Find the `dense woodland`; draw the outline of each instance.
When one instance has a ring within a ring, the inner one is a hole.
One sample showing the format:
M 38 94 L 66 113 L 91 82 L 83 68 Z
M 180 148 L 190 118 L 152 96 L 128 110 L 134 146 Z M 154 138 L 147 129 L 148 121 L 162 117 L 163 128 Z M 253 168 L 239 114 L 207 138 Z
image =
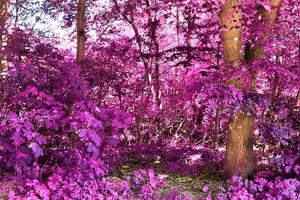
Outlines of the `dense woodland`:
M 124 200 L 287 200 L 300 200 L 300 0 L 70 0 L 0 0 L 0 199 L 23 200 Z

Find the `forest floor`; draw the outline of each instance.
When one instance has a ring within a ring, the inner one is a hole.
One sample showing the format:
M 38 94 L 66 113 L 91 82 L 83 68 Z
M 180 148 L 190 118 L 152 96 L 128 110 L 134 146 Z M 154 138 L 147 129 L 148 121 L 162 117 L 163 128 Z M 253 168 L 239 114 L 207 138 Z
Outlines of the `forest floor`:
M 164 177 L 165 186 L 156 192 L 158 192 L 163 195 L 173 190 L 180 192 L 180 194 L 187 194 L 197 200 L 201 197 L 206 197 L 209 195 L 214 196 L 226 183 L 222 174 L 222 161 L 219 159 L 215 164 L 212 160 L 212 157 L 216 157 L 217 152 L 213 152 L 208 149 L 196 149 L 192 147 L 176 148 L 175 149 L 169 148 L 156 149 L 156 151 L 151 150 L 151 153 L 147 148 L 138 152 L 135 151 L 129 154 L 127 161 L 116 167 L 109 177 L 124 180 L 124 177 L 132 175 L 134 171 L 142 169 L 146 170 L 153 166 L 156 175 Z M 222 158 L 221 154 L 219 158 Z M 156 158 L 161 158 L 160 160 Z
M 187 194 L 195 199 L 199 199 L 199 196 L 205 197 L 210 194 L 215 195 L 219 191 L 220 187 L 224 185 L 225 182 L 221 174 L 204 170 L 202 171 L 202 175 L 192 176 L 194 175 L 184 175 L 177 173 L 165 173 L 159 168 L 155 168 L 155 172 L 165 177 L 165 182 L 166 182 L 165 186 L 158 191 L 162 195 L 167 193 L 172 190 L 178 191 L 182 194 Z M 123 179 L 134 172 L 134 170 L 143 169 L 141 166 L 133 165 L 129 163 L 119 167 L 118 170 L 111 174 L 109 178 L 114 178 Z M 203 188 L 207 185 L 207 190 Z
M 184 145 L 173 147 L 165 145 L 150 145 L 148 146 L 134 146 L 128 149 L 128 151 L 122 150 L 123 154 L 117 155 L 120 157 L 116 159 L 116 163 L 112 163 L 113 168 L 106 178 L 106 179 L 119 182 L 126 181 L 126 177 L 133 177 L 133 175 L 136 171 L 153 169 L 156 177 L 162 177 L 163 182 L 163 186 L 154 192 L 160 196 L 168 195 L 171 191 L 175 191 L 179 194 L 189 196 L 196 200 L 200 199 L 204 199 L 210 195 L 214 197 L 217 192 L 219 192 L 221 187 L 227 185 L 222 174 L 222 163 L 224 155 L 224 152 L 198 146 Z M 8 191 L 9 187 L 14 183 L 8 184 L 0 185 L 0 191 Z M 7 193 L 0 194 L 0 200 L 4 200 L 7 199 Z M 106 155 L 111 157 L 114 155 Z
M 213 199 L 209 197 L 215 197 L 222 187 L 226 188 L 227 184 L 224 178 L 222 168 L 223 168 L 224 148 L 216 150 L 209 148 L 184 144 L 174 147 L 163 144 L 165 145 L 133 146 L 119 149 L 118 153 L 111 151 L 112 154 L 107 154 L 106 156 L 114 159 L 114 163 L 108 163 L 112 167 L 109 174 L 104 178 L 114 183 L 131 182 L 125 177 L 135 177 L 135 172 L 143 171 L 149 173 L 149 169 L 153 169 L 155 176 L 161 178 L 163 181 L 163 186 L 154 191 L 157 196 L 163 197 L 173 193 L 180 195 L 191 197 L 196 200 L 203 199 Z M 4 182 L 0 182 L 0 200 L 4 200 L 8 199 L 7 195 L 10 187 L 14 186 L 14 182 L 9 180 Z M 133 196 L 137 197 L 131 200 L 136 200 L 141 199 L 138 197 L 140 190 L 135 193 L 134 186 L 133 188 Z M 178 198 L 182 200 L 186 198 Z

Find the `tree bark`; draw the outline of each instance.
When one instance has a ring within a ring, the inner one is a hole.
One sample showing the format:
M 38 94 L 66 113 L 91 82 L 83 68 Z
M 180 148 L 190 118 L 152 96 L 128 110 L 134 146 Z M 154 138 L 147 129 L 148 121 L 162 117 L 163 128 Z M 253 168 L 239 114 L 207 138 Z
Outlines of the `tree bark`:
M 242 37 L 242 12 L 240 8 L 239 9 L 240 4 L 240 0 L 227 0 L 224 4 L 220 14 L 221 23 L 223 30 L 223 38 L 224 58 L 224 63 L 231 67 L 239 67 L 241 63 L 241 59 Z
M 254 172 L 254 166 L 255 160 L 254 162 L 253 139 L 253 134 L 255 126 L 255 120 L 254 116 L 245 114 L 244 112 L 240 112 L 229 122 L 228 134 L 226 148 L 226 153 L 224 169 L 224 173 L 226 177 L 238 176 L 247 177 L 252 176 Z
M 230 120 L 229 124 L 224 167 L 224 173 L 226 177 L 238 176 L 247 177 L 251 176 L 254 172 L 254 164 L 253 139 L 253 134 L 255 126 L 255 116 L 246 114 L 247 107 L 243 110 L 239 112 Z M 235 68 L 239 68 L 242 62 L 241 58 L 242 32 L 241 22 L 242 12 L 239 7 L 240 1 L 238 0 L 227 0 L 223 6 L 220 17 L 223 28 L 223 36 L 224 62 L 230 67 Z M 267 39 L 272 25 L 275 21 L 280 0 L 272 0 L 270 3 L 272 10 L 269 12 L 263 8 L 259 7 L 259 14 L 262 15 L 262 21 L 259 25 L 263 27 L 258 38 L 253 45 L 248 45 L 246 46 L 244 58 L 246 62 L 250 62 L 260 57 L 263 53 L 263 46 Z M 234 84 L 238 88 L 244 88 L 242 81 L 238 78 L 229 81 L 230 84 Z M 256 74 L 250 86 L 252 89 L 255 85 Z
M 161 95 L 162 95 L 161 89 L 160 72 L 160 63 L 159 65 L 160 59 L 159 51 L 160 49 L 159 44 L 157 36 L 158 20 L 157 22 L 156 16 L 151 16 L 151 14 L 150 10 L 148 12 L 148 13 L 150 17 L 149 20 L 149 25 L 151 26 L 150 30 L 151 40 L 151 45 L 150 49 L 152 49 L 152 44 L 154 44 L 155 62 L 155 80 L 156 78 L 155 85 L 155 94 L 157 106 L 158 110 L 162 110 L 162 99 Z M 146 0 L 146 5 L 148 9 L 149 9 L 151 8 L 150 1 L 148 0 Z
M 152 27 L 152 39 L 154 43 L 155 51 L 155 69 L 156 87 L 156 98 L 158 110 L 163 110 L 162 99 L 161 94 L 162 96 L 161 88 L 160 71 L 160 63 L 159 65 L 160 60 L 159 43 L 157 37 L 157 22 L 155 17 Z
M 76 57 L 78 62 L 80 62 L 84 61 L 85 57 L 85 43 L 86 39 L 85 30 L 85 16 L 86 4 L 86 0 L 78 0 L 77 9 L 77 57 Z
M 1 0 L 0 5 L 0 50 L 1 52 L 0 56 L 0 60 L 1 72 L 6 72 L 8 69 L 8 64 L 6 59 L 6 55 L 5 50 L 6 52 L 7 38 L 7 25 L 8 11 L 9 1 L 7 0 Z
M 296 107 L 299 107 L 300 105 L 300 88 L 297 93 L 296 100 Z
M 19 2 L 20 4 L 19 0 L 16 0 L 15 11 L 16 13 L 15 20 L 14 24 L 15 22 L 14 26 L 16 27 L 18 23 L 19 17 L 19 6 L 20 8 Z
M 214 149 L 217 149 L 218 148 L 218 144 L 220 131 L 220 119 L 221 121 L 220 117 L 221 107 L 219 104 L 216 109 L 215 116 L 215 128 L 213 138 L 213 143 Z
M 224 173 L 226 177 L 231 177 L 236 175 L 246 177 L 252 174 L 254 170 L 254 165 L 253 142 L 252 143 L 254 127 L 254 117 L 239 111 L 231 120 L 230 119 L 227 139 L 225 163 L 224 164 Z M 223 30 L 224 63 L 231 68 L 236 69 L 240 68 L 242 61 L 242 56 L 241 52 L 242 44 L 242 11 L 240 8 L 240 0 L 227 0 L 224 4 L 220 15 L 221 23 Z M 242 88 L 242 82 L 237 78 L 229 80 L 229 84 L 234 84 L 238 88 Z

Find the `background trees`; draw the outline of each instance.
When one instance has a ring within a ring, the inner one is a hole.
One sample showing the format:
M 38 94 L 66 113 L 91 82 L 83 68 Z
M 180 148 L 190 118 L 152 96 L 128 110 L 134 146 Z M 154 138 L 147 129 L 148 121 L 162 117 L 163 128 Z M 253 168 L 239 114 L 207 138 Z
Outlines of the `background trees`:
M 191 198 L 238 199 L 299 198 L 299 109 L 299 4 L 292 0 L 250 1 L 230 0 L 226 1 L 162 0 L 131 1 L 123 0 L 99 1 L 94 0 L 74 1 L 41 1 L 17 0 L 10 2 L 10 7 L 1 6 L 1 34 L 6 34 L 2 39 L 1 59 L 8 67 L 8 75 L 0 81 L 3 88 L 0 121 L 0 157 L 2 182 L 15 186 L 8 189 L 9 198 L 74 199 L 162 199 Z M 185 180 L 189 174 L 199 185 L 189 195 L 177 188 L 180 183 L 175 183 L 175 192 L 171 183 L 174 177 L 179 176 Z M 238 178 L 235 174 L 246 178 L 252 175 L 252 180 Z M 227 178 L 234 177 L 228 182 L 223 182 L 225 174 Z M 202 182 L 209 177 L 209 182 Z

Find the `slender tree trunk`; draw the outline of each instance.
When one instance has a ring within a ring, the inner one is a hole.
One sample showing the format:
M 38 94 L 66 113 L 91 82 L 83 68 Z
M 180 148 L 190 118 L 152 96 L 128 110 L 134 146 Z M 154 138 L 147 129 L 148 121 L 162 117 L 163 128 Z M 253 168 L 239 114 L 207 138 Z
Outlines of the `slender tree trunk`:
M 143 50 L 143 44 L 142 39 L 136 26 L 134 22 L 133 15 L 132 15 L 130 21 L 126 16 L 126 21 L 130 23 L 134 31 L 136 39 L 138 46 L 139 52 L 144 65 L 145 71 L 145 81 L 148 85 L 150 88 L 150 95 L 151 93 L 153 97 L 153 101 L 155 104 L 155 90 L 153 84 L 152 76 L 151 71 L 152 71 L 151 68 L 149 59 L 146 59 Z
M 15 11 L 16 13 L 15 20 L 14 24 L 15 22 L 14 26 L 16 27 L 18 23 L 19 17 L 19 8 L 20 4 L 19 6 L 19 0 L 16 0 Z
M 153 102 L 155 106 L 156 99 L 155 90 L 152 77 L 152 71 L 150 62 L 149 58 L 146 57 L 146 53 L 150 53 L 148 52 L 150 51 L 146 52 L 143 49 L 143 40 L 141 35 L 136 25 L 134 17 L 134 13 L 132 12 L 127 15 L 126 13 L 122 13 L 122 12 L 119 5 L 118 0 L 113 0 L 114 5 L 115 5 L 117 10 L 121 13 L 122 18 L 129 24 L 130 24 L 134 32 L 136 42 L 137 42 L 139 54 L 144 66 L 145 70 L 144 82 L 144 86 L 148 86 L 150 90 L 149 89 L 149 94 L 145 95 L 145 102 L 144 99 L 144 90 L 142 93 L 140 100 L 140 108 L 136 118 L 137 130 L 138 134 L 137 135 L 137 141 L 138 143 L 142 142 L 141 127 L 140 125 L 142 121 L 142 113 L 144 109 L 148 106 L 149 100 L 152 95 L 153 99 Z M 150 2 L 146 1 L 147 5 L 148 6 Z
M 300 105 L 300 88 L 297 93 L 296 100 L 296 107 L 299 107 Z
M 159 65 L 160 59 L 159 48 L 159 44 L 157 36 L 157 26 L 156 19 L 154 19 L 152 30 L 152 38 L 154 43 L 155 51 L 155 69 L 156 87 L 156 96 L 157 106 L 159 110 L 162 110 L 163 106 L 162 103 L 162 99 L 161 94 L 162 96 L 161 88 L 160 71 L 160 63 Z
M 132 12 L 129 19 L 126 15 L 123 15 L 124 19 L 131 25 L 134 31 L 137 44 L 138 44 L 138 48 L 140 56 L 143 62 L 145 70 L 145 82 L 147 82 L 149 87 L 150 87 L 150 91 L 153 97 L 153 101 L 155 104 L 155 90 L 153 84 L 152 76 L 151 71 L 151 67 L 149 59 L 145 58 L 145 54 L 143 51 L 143 43 L 142 38 L 136 25 L 135 22 L 134 17 Z M 114 4 L 118 5 L 116 0 Z
M 151 16 L 151 12 L 149 11 L 148 10 L 150 18 L 149 21 L 151 27 L 150 31 L 151 37 L 151 48 L 153 43 L 154 47 L 155 59 L 155 82 L 155 94 L 157 106 L 158 110 L 162 110 L 162 99 L 161 95 L 162 95 L 161 89 L 160 72 L 160 63 L 159 65 L 160 60 L 159 47 L 160 49 L 159 44 L 157 36 L 158 22 L 156 18 L 156 16 Z M 151 5 L 149 0 L 146 0 L 146 5 L 150 10 Z
M 177 41 L 177 45 L 179 45 L 179 34 L 180 24 L 179 15 L 179 11 L 178 4 L 176 4 L 176 31 Z
M 218 147 L 218 143 L 220 131 L 220 116 L 221 108 L 219 104 L 216 109 L 215 118 L 215 128 L 213 138 L 213 144 L 215 149 L 219 148 Z
M 85 43 L 86 39 L 85 30 L 85 16 L 86 4 L 86 0 L 78 0 L 77 9 L 77 57 L 76 57 L 78 62 L 80 62 L 84 61 L 85 57 Z
M 297 93 L 295 106 L 298 107 L 300 106 L 300 90 L 299 88 Z M 299 51 L 298 54 L 299 52 L 298 56 L 300 61 L 300 41 L 298 45 L 298 50 Z
M 192 58 L 192 48 L 191 41 L 192 31 L 193 33 L 196 17 L 192 8 L 191 7 L 187 7 L 187 31 L 186 42 L 185 40 L 187 47 L 187 55 L 186 60 L 187 58 L 186 66 L 190 66 Z
M 163 109 L 162 100 L 161 82 L 160 79 L 160 70 L 159 59 L 159 55 L 157 55 L 156 58 L 155 65 L 156 87 L 156 96 L 157 106 L 159 110 L 162 110 Z M 159 49 L 159 47 L 156 47 L 156 49 Z
M 8 64 L 6 58 L 6 52 L 5 54 L 7 43 L 7 25 L 8 11 L 9 1 L 7 0 L 1 0 L 0 5 L 0 52 L 1 50 L 0 56 L 0 60 L 1 72 L 6 72 L 8 69 Z
M 222 108 L 219 102 L 216 109 L 215 118 L 215 131 L 213 137 L 214 148 L 217 150 L 218 148 L 219 135 L 221 131 L 221 126 L 220 122 L 221 120 L 220 116 Z M 218 43 L 216 55 L 216 69 L 219 69 L 220 67 L 220 43 Z

